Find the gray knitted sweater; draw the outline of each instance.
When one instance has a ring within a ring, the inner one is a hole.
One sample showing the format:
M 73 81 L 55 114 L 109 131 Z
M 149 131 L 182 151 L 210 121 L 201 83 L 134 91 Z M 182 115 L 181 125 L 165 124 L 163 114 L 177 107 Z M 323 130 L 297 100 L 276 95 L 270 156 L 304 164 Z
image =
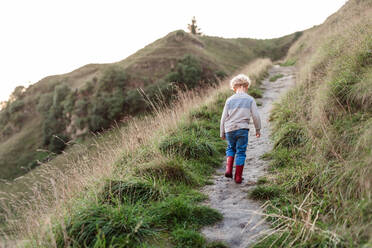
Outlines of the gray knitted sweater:
M 249 127 L 250 118 L 252 115 L 254 125 L 256 130 L 261 130 L 261 122 L 256 103 L 253 97 L 252 97 L 246 93 L 242 93 L 238 92 L 240 93 L 236 93 L 227 99 L 224 108 L 221 119 L 220 126 L 220 137 L 224 137 L 226 132 L 228 132 L 240 129 L 248 129 Z

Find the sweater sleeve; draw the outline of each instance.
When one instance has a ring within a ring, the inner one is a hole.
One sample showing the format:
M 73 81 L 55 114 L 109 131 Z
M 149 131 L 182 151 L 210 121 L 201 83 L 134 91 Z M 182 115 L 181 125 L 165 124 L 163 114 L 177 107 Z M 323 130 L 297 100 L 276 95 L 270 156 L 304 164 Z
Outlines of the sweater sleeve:
M 227 118 L 227 101 L 225 104 L 221 118 L 220 125 L 220 135 L 221 139 L 223 137 L 225 137 L 225 125 L 224 127 L 226 116 Z
M 261 128 L 261 122 L 257 107 L 255 100 L 254 99 L 251 105 L 251 113 L 253 120 L 256 131 L 260 130 Z

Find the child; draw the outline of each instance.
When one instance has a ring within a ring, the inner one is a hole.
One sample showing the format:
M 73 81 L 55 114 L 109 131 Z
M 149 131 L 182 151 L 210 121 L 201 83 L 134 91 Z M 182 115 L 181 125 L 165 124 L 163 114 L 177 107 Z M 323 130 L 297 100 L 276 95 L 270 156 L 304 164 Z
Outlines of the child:
M 242 181 L 242 176 L 246 155 L 246 151 L 248 140 L 249 125 L 250 117 L 252 116 L 256 132 L 256 137 L 260 138 L 261 121 L 257 110 L 257 106 L 254 98 L 247 94 L 248 89 L 251 83 L 249 77 L 243 74 L 239 74 L 230 81 L 230 85 L 235 94 L 227 99 L 224 108 L 221 119 L 220 128 L 220 137 L 227 140 L 228 145 L 226 149 L 226 153 L 227 159 L 225 177 L 229 177 L 232 178 L 232 173 L 235 154 L 236 156 L 236 166 L 234 179 L 236 183 L 240 184 Z

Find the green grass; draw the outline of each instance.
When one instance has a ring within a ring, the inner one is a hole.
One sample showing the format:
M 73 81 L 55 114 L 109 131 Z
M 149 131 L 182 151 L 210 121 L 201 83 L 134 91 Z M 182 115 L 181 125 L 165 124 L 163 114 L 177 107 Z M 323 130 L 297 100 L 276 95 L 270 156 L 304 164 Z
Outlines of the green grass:
M 284 66 L 284 67 L 288 66 L 292 66 L 296 64 L 296 59 L 288 59 L 284 62 L 279 64 L 281 65 L 279 66 Z
M 209 182 L 209 177 L 216 167 L 220 165 L 224 154 L 224 143 L 219 137 L 219 120 L 224 103 L 229 94 L 225 93 L 219 95 L 210 104 L 202 106 L 190 112 L 175 130 L 162 138 L 139 148 L 138 154 L 124 155 L 116 164 L 118 172 L 128 163 L 132 163 L 139 158 L 147 161 L 136 166 L 132 174 L 123 179 L 106 179 L 98 189 L 78 197 L 73 201 L 79 204 L 60 218 L 53 219 L 52 232 L 57 243 L 57 247 L 71 246 L 76 247 L 153 247 L 162 244 L 161 246 L 186 247 L 227 247 L 223 244 L 216 242 L 208 244 L 204 237 L 199 233 L 201 227 L 214 224 L 222 219 L 222 215 L 218 211 L 199 204 L 207 197 L 196 190 Z M 157 153 L 152 149 L 158 149 L 158 153 L 162 154 L 162 160 L 152 156 Z M 46 237 L 42 241 L 47 244 L 52 241 Z
M 265 177 L 260 177 L 259 179 L 258 177 L 257 184 L 260 185 L 265 184 L 269 182 L 269 180 Z
M 172 238 L 174 242 L 175 244 L 176 242 L 175 248 L 205 248 L 206 244 L 206 242 L 203 236 L 201 236 L 198 232 L 191 230 L 178 229 L 172 232 Z
M 270 83 L 271 82 L 274 82 L 278 79 L 283 77 L 285 75 L 281 74 L 277 74 L 269 78 Z
M 98 196 L 102 203 L 117 204 L 125 203 L 146 202 L 153 200 L 156 201 L 164 198 L 166 194 L 162 188 L 154 184 L 153 182 L 145 180 L 137 181 L 128 181 L 112 180 L 108 180 L 103 188 L 101 194 Z
M 261 89 L 256 86 L 252 86 L 254 87 L 250 87 L 248 90 L 248 94 L 255 98 L 261 98 L 263 97 L 263 93 Z
M 149 210 L 139 204 L 131 205 L 122 205 L 119 207 L 115 207 L 107 204 L 91 205 L 81 209 L 71 216 L 68 217 L 65 222 L 63 228 L 61 225 L 57 225 L 55 231 L 57 247 L 65 247 L 70 245 L 74 247 L 92 247 L 98 244 L 96 242 L 102 242 L 103 237 L 108 246 L 114 245 L 125 244 L 129 247 L 134 247 L 147 237 L 153 237 L 157 232 L 151 227 L 152 221 L 148 213 Z M 64 238 L 66 234 L 69 238 Z
M 249 193 L 249 197 L 252 199 L 257 200 L 267 200 L 272 199 L 276 197 L 280 196 L 281 191 L 279 187 L 271 185 L 272 186 L 266 186 L 260 185 L 256 187 Z
M 205 75 L 209 75 L 206 81 L 213 81 L 216 77 L 224 77 L 257 58 L 270 57 L 275 60 L 283 57 L 291 44 L 300 36 L 296 33 L 275 39 L 259 40 L 246 38 L 226 39 L 218 37 L 204 36 L 196 37 L 181 30 L 177 30 L 157 40 L 130 56 L 116 63 L 108 64 L 88 64 L 69 73 L 47 77 L 29 87 L 21 98 L 28 110 L 14 108 L 15 112 L 12 117 L 20 116 L 23 112 L 27 112 L 25 119 L 8 125 L 2 126 L 6 119 L 0 114 L 0 178 L 10 180 L 26 174 L 37 165 L 36 161 L 45 158 L 45 154 L 35 151 L 39 148 L 43 148 L 42 128 L 43 118 L 37 111 L 37 107 L 43 98 L 53 92 L 54 86 L 64 84 L 73 89 L 77 89 L 81 92 L 89 92 L 89 88 L 97 86 L 108 71 L 113 68 L 119 71 L 124 71 L 127 78 L 124 87 L 117 92 L 125 92 L 127 104 L 131 107 L 124 108 L 131 116 L 138 113 L 137 109 L 146 105 L 141 95 L 135 89 L 140 86 L 152 92 L 158 87 L 166 87 L 168 85 L 156 83 L 170 72 L 173 64 L 174 65 L 187 54 L 191 54 L 198 59 Z M 75 127 L 83 127 L 94 122 L 94 129 L 100 130 L 104 126 L 116 125 L 114 121 L 109 122 L 107 117 L 97 116 L 88 122 L 90 116 L 78 116 Z M 122 106 L 123 97 L 103 97 L 101 103 L 97 104 L 96 109 L 108 104 L 111 112 L 117 114 L 122 113 L 118 107 Z M 92 99 L 88 99 L 89 93 L 84 93 L 78 97 L 81 107 L 83 102 L 90 103 Z M 3 129 L 13 129 L 12 134 L 8 137 L 2 138 Z M 262 93 L 258 88 L 251 91 L 253 97 L 261 97 Z M 20 189 L 23 193 L 29 189 L 18 185 L 11 188 L 16 191 Z M 66 135 L 74 137 L 76 133 L 75 128 L 70 128 Z M 131 99 L 136 98 L 142 103 L 130 104 Z M 1 189 L 6 191 L 10 188 L 6 185 L 0 185 Z M 12 127 L 21 123 L 20 129 Z M 67 105 L 74 103 L 65 101 Z M 40 106 L 49 110 L 48 106 Z M 262 80 L 261 76 L 256 81 Z
M 290 50 L 286 62 L 281 66 L 297 65 L 299 76 L 295 88 L 288 92 L 274 108 L 271 117 L 273 124 L 273 135 L 274 149 L 263 157 L 270 160 L 270 182 L 258 186 L 251 196 L 256 199 L 269 199 L 266 210 L 273 227 L 281 230 L 255 245 L 254 247 L 369 247 L 371 243 L 372 214 L 366 209 L 372 206 L 370 190 L 365 187 L 370 182 L 372 157 L 371 148 L 371 131 L 372 115 L 370 105 L 371 93 L 370 74 L 372 70 L 371 50 L 372 46 L 372 28 L 363 14 L 354 10 L 359 9 L 365 11 L 370 10 L 371 5 L 366 2 L 348 1 L 341 11 L 331 16 L 325 23 L 306 32 Z

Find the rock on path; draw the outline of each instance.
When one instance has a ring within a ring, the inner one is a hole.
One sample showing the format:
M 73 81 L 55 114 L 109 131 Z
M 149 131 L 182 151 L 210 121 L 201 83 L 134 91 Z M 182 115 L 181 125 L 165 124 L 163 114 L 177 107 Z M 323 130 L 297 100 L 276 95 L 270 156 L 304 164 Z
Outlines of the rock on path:
M 263 98 L 255 100 L 263 105 L 258 107 L 262 124 L 261 136 L 258 140 L 255 136 L 254 127 L 250 128 L 248 145 L 246 154 L 247 156 L 243 173 L 243 183 L 238 185 L 231 179 L 224 177 L 225 167 L 225 161 L 222 167 L 218 169 L 213 179 L 214 184 L 206 186 L 201 190 L 210 197 L 205 204 L 220 211 L 224 217 L 222 221 L 213 226 L 206 227 L 201 231 L 209 241 L 223 241 L 231 248 L 246 248 L 254 242 L 262 231 L 267 230 L 269 226 L 260 215 L 252 213 L 262 211 L 259 202 L 248 199 L 248 190 L 254 186 L 260 176 L 265 175 L 267 168 L 267 161 L 260 159 L 261 155 L 273 149 L 269 138 L 270 132 L 269 115 L 274 101 L 277 101 L 281 94 L 288 90 L 295 82 L 294 71 L 294 67 L 282 67 L 275 65 L 269 71 L 269 77 L 264 80 L 261 86 L 263 92 Z M 274 82 L 269 82 L 270 77 L 280 73 L 285 76 Z

